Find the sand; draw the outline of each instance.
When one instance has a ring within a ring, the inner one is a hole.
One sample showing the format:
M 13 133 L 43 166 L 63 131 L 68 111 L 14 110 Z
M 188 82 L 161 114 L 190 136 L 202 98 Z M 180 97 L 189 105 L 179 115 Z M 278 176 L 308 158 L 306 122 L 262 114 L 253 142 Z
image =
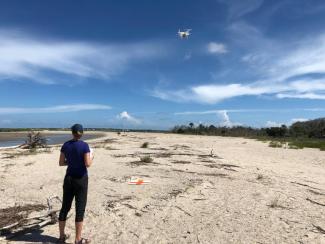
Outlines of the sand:
M 91 238 L 94 243 L 261 243 L 325 243 L 325 237 L 320 228 L 325 228 L 325 152 L 314 149 L 305 149 L 299 150 L 268 147 L 267 143 L 241 138 L 232 138 L 146 133 L 127 133 L 120 135 L 116 133 L 107 133 L 105 138 L 95 139 L 90 144 L 94 149 L 95 158 L 93 165 L 89 170 L 89 189 L 88 202 L 85 220 L 84 236 Z M 49 196 L 62 195 L 62 184 L 66 168 L 58 166 L 59 146 L 51 146 L 50 151 L 27 155 L 16 154 L 20 149 L 0 149 L 0 208 L 10 207 L 16 204 L 44 204 Z M 54 243 L 58 234 L 58 225 L 48 225 L 39 231 L 15 237 L 8 243 Z M 146 185 L 127 185 L 128 180 L 133 176 L 140 177 L 151 182 Z M 67 232 L 72 234 L 71 243 L 74 235 L 74 207 L 67 225 Z M 149 155 L 154 159 L 151 164 L 138 164 L 139 158 Z M 149 148 L 140 148 L 143 142 L 149 142 Z M 16 157 L 7 157 L 15 153 Z

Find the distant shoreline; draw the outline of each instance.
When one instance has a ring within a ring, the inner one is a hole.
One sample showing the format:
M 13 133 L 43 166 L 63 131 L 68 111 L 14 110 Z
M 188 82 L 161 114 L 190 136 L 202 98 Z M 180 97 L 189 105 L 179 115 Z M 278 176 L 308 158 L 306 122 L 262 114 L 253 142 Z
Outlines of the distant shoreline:
M 17 132 L 0 132 L 0 148 L 2 148 L 15 147 L 20 145 L 23 144 L 27 137 L 27 131 L 21 132 L 23 131 L 19 131 Z M 57 131 L 39 130 L 43 136 L 48 139 L 48 145 L 54 145 L 63 143 L 65 141 L 69 140 L 71 135 L 71 132 L 67 131 Z M 97 139 L 103 137 L 105 137 L 105 132 L 93 131 L 89 132 L 87 131 L 84 135 L 84 140 L 90 140 Z

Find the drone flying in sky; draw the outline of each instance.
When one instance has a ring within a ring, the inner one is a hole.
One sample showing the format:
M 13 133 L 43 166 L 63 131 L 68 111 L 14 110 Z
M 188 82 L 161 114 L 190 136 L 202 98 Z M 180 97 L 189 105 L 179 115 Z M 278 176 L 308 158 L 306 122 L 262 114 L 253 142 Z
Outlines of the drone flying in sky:
M 186 38 L 186 39 L 190 36 L 191 32 L 190 34 L 191 29 L 186 29 L 188 30 L 182 31 L 178 30 L 178 36 L 182 39 Z

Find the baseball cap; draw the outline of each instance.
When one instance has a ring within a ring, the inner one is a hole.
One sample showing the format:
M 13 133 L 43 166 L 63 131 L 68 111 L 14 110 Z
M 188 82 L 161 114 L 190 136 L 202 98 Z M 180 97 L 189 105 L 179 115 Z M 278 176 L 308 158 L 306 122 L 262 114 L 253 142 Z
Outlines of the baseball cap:
M 74 124 L 71 128 L 72 133 L 75 134 L 79 134 L 79 135 L 83 134 L 83 126 L 80 124 Z

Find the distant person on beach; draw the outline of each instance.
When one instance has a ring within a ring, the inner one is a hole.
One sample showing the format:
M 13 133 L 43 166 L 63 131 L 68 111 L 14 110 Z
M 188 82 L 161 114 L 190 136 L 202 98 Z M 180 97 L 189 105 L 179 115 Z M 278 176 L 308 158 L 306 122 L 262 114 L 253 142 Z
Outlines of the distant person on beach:
M 87 201 L 88 177 L 87 168 L 91 166 L 92 162 L 89 145 L 85 141 L 80 140 L 83 134 L 83 128 L 81 124 L 76 124 L 71 127 L 73 137 L 74 138 L 64 143 L 62 147 L 59 162 L 59 166 L 67 166 L 67 169 L 63 185 L 63 198 L 62 207 L 59 216 L 59 226 L 60 236 L 57 243 L 64 243 L 70 237 L 65 234 L 65 227 L 67 216 L 72 204 L 73 198 L 75 198 L 75 210 L 76 208 L 75 225 L 76 232 L 75 235 L 75 244 L 81 244 L 90 243 L 90 240 L 81 237 L 84 215 Z

